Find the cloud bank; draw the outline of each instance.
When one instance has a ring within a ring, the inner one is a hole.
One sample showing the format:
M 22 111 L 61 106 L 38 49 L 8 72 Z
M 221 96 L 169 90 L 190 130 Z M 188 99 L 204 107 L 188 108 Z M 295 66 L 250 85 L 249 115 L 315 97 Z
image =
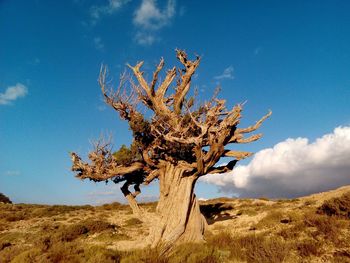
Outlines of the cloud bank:
M 305 138 L 288 139 L 277 144 L 272 148 L 262 150 L 255 154 L 250 163 L 246 165 L 239 165 L 231 172 L 224 174 L 205 175 L 201 180 L 207 183 L 217 185 L 222 192 L 237 195 L 243 197 L 259 197 L 264 196 L 273 198 L 302 196 L 312 193 L 329 190 L 346 184 L 350 184 L 350 126 L 346 127 L 338 127 L 334 129 L 333 133 L 327 134 L 311 143 Z
M 8 105 L 19 98 L 24 97 L 27 95 L 28 91 L 27 87 L 24 85 L 20 83 L 18 83 L 14 86 L 10 86 L 6 89 L 4 93 L 0 93 L 0 105 Z

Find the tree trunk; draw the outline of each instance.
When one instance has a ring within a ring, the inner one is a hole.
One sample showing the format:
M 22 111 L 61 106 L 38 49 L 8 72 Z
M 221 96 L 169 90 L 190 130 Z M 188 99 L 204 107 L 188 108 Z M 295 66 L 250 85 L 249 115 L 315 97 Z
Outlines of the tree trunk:
M 161 245 L 164 251 L 168 250 L 173 245 L 184 242 L 199 242 L 204 241 L 203 235 L 206 225 L 206 221 L 199 208 L 199 204 L 194 193 L 194 186 L 197 179 L 193 176 L 184 175 L 185 171 L 181 168 L 168 163 L 165 168 L 160 171 L 159 182 L 160 180 L 160 197 L 156 211 L 158 218 L 158 222 L 153 222 L 150 232 L 150 237 L 151 246 L 153 247 Z

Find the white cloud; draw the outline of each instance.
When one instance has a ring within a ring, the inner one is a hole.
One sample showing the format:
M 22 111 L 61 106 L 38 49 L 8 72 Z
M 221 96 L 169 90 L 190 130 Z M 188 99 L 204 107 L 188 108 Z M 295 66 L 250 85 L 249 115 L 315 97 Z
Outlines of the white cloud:
M 156 37 L 154 35 L 144 32 L 137 32 L 135 38 L 136 42 L 141 45 L 148 46 L 146 45 L 151 45 L 156 41 Z
M 104 5 L 96 6 L 92 6 L 90 9 L 90 15 L 92 19 L 93 24 L 95 24 L 97 20 L 98 20 L 103 16 L 107 15 L 111 15 L 117 11 L 123 6 L 132 0 L 108 0 L 108 3 Z
M 157 6 L 156 0 L 142 0 L 140 7 L 136 10 L 133 22 L 135 25 L 140 26 L 146 29 L 157 30 L 169 23 L 170 19 L 174 16 L 175 12 L 175 0 L 168 0 L 167 5 L 164 10 L 160 10 Z
M 95 37 L 93 40 L 95 47 L 97 50 L 102 50 L 104 49 L 104 45 L 101 38 L 99 37 Z
M 248 165 L 239 165 L 231 172 L 224 174 L 207 175 L 203 177 L 202 181 L 217 185 L 221 191 L 238 195 L 256 197 L 262 196 L 275 197 L 292 197 L 310 194 L 316 192 L 324 191 L 350 183 L 350 126 L 348 127 L 336 127 L 332 134 L 327 134 L 311 143 L 305 138 L 288 139 L 277 144 L 272 148 L 265 149 L 260 151 L 256 154 Z
M 8 105 L 12 102 L 19 98 L 24 97 L 28 94 L 28 90 L 26 86 L 20 83 L 18 83 L 14 86 L 12 86 L 8 87 L 4 93 L 0 93 L 0 105 Z
M 227 79 L 234 79 L 234 78 L 233 74 L 234 70 L 233 66 L 230 66 L 225 69 L 224 69 L 223 73 L 219 75 L 214 77 L 214 79 L 218 80 Z
M 157 38 L 155 33 L 165 26 L 168 25 L 175 14 L 175 0 L 168 0 L 166 5 L 163 10 L 158 7 L 156 0 L 142 0 L 141 4 L 135 12 L 133 20 L 134 25 L 137 27 L 137 31 L 135 37 L 136 42 L 142 45 L 149 45 L 153 44 Z

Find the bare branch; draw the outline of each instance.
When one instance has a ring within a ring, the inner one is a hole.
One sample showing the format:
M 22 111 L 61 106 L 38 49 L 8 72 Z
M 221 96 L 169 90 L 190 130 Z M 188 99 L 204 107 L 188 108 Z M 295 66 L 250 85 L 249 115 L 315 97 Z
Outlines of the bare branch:
M 146 185 L 150 184 L 156 177 L 157 179 L 159 175 L 159 171 L 158 170 L 154 170 L 150 173 L 149 174 L 149 175 L 145 178 L 144 183 Z
M 255 125 L 250 126 L 246 128 L 239 128 L 235 131 L 238 133 L 247 133 L 257 130 L 266 119 L 271 116 L 272 112 L 271 110 L 257 122 L 256 123 Z
M 173 68 L 167 71 L 167 74 L 163 82 L 159 87 L 156 93 L 158 99 L 164 99 L 165 94 L 169 87 L 172 82 L 176 76 L 176 67 L 173 67 Z
M 245 159 L 245 158 L 249 157 L 254 153 L 249 152 L 237 151 L 229 150 L 225 150 L 224 155 L 226 157 L 233 157 L 237 160 Z
M 230 171 L 232 171 L 238 160 L 234 160 L 230 161 L 227 165 L 220 166 L 218 167 L 213 167 L 206 173 L 209 174 L 215 174 L 226 173 Z
M 108 92 L 106 89 L 107 83 L 106 79 L 108 70 L 106 66 L 101 66 L 100 74 L 98 80 L 102 92 L 106 103 L 119 112 L 121 118 L 127 120 L 131 120 L 133 114 L 136 113 L 134 102 L 133 103 L 134 97 L 134 93 L 132 92 L 128 95 L 126 95 L 125 89 L 123 94 L 121 94 L 121 90 L 125 83 L 127 79 L 125 73 L 121 76 L 119 85 L 116 91 L 114 93 L 111 88 Z
M 177 115 L 181 114 L 181 111 L 184 99 L 189 90 L 191 78 L 195 72 L 200 62 L 200 57 L 197 57 L 195 61 L 191 61 L 187 59 L 187 55 L 184 51 L 180 50 L 176 50 L 177 56 L 177 57 L 181 63 L 185 66 L 184 72 L 186 72 L 184 74 L 180 76 L 181 80 L 178 86 L 177 85 L 176 93 L 174 96 L 174 111 Z
M 153 78 L 151 84 L 151 92 L 153 96 L 155 93 L 155 85 L 158 79 L 158 75 L 160 71 L 161 71 L 164 66 L 164 60 L 165 59 L 161 58 L 160 62 L 157 67 L 155 73 L 154 71 Z
M 160 95 L 156 96 L 154 94 L 154 90 L 150 88 L 143 76 L 143 72 L 140 71 L 141 66 L 143 65 L 143 61 L 142 61 L 137 64 L 137 65 L 133 67 L 129 65 L 127 66 L 132 70 L 140 85 L 142 89 L 145 93 L 146 94 L 146 98 L 142 95 L 141 97 L 147 107 L 154 111 L 156 115 L 169 119 L 172 123 L 176 123 L 176 119 L 174 115 L 170 110 L 165 104 L 164 102 L 164 98 L 160 98 Z M 159 63 L 161 64 L 157 67 L 155 75 L 158 76 L 158 75 L 157 71 L 162 68 L 162 63 Z M 164 93 L 166 90 L 166 84 L 163 83 L 162 85 L 161 86 L 161 90 L 165 90 Z M 171 76 L 170 72 L 167 76 L 169 79 Z M 158 94 L 160 94 L 164 91 L 162 91 Z M 140 91 L 137 92 L 140 94 Z M 165 85 L 162 87 L 163 84 Z
M 249 143 L 257 140 L 261 138 L 262 137 L 262 133 L 254 135 L 253 135 L 247 138 L 237 138 L 235 142 L 240 143 Z

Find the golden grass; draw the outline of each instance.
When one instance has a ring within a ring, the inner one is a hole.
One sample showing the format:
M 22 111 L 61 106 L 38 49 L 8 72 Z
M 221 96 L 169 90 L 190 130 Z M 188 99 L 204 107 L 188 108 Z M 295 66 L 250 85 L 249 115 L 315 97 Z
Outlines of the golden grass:
M 85 206 L 57 206 L 0 204 L 0 262 L 127 262 L 171 263 L 182 262 L 186 263 L 247 262 L 311 262 L 322 258 L 332 262 L 350 262 L 350 221 L 347 217 L 349 193 L 336 198 L 325 200 L 323 204 L 317 207 L 315 202 L 310 202 L 282 200 L 274 201 L 256 200 L 220 199 L 218 205 L 213 201 L 203 203 L 204 210 L 209 219 L 213 222 L 206 234 L 206 242 L 199 244 L 190 243 L 181 245 L 175 248 L 169 257 L 160 256 L 158 249 L 150 249 L 123 251 L 108 248 L 120 240 L 125 240 L 136 235 L 145 235 L 142 222 L 130 215 L 128 206 L 115 203 L 97 207 Z M 215 221 L 216 213 L 228 213 L 235 217 L 228 217 Z M 154 211 L 156 203 L 141 204 L 147 210 Z M 244 223 L 248 226 L 239 228 Z

